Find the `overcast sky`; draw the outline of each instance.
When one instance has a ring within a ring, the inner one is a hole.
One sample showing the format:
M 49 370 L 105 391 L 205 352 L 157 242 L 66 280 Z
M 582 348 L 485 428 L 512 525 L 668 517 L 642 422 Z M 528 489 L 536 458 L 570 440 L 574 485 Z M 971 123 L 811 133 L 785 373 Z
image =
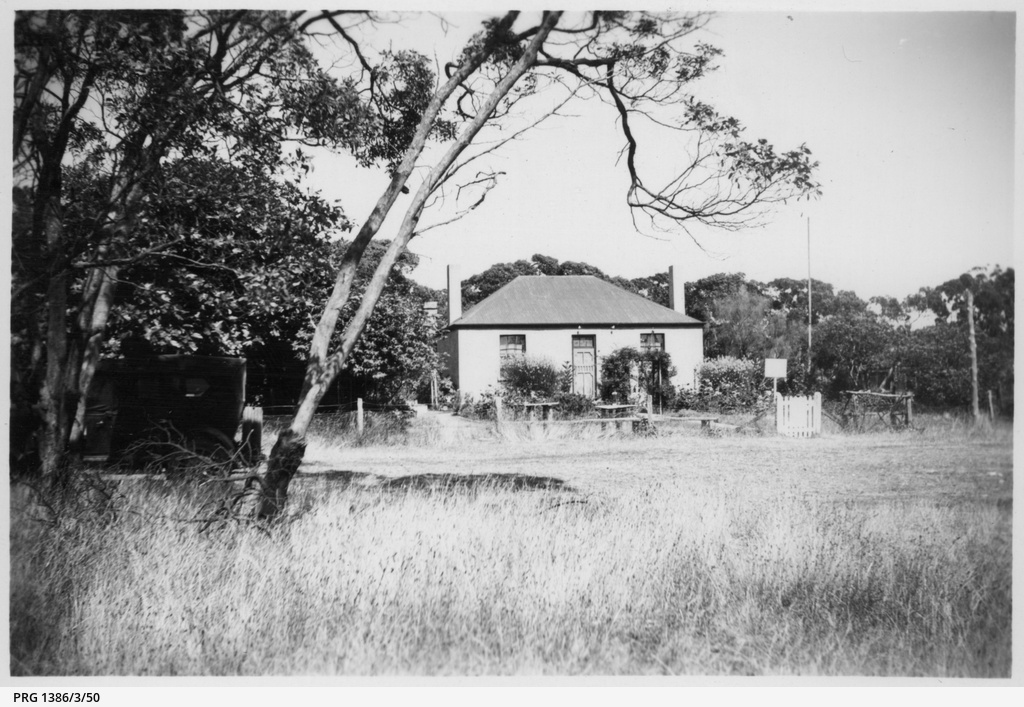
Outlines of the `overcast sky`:
M 685 233 L 638 234 L 624 201 L 627 182 L 618 158 L 623 143 L 611 107 L 590 101 L 573 109 L 574 116 L 551 121 L 491 161 L 491 166 L 506 173 L 479 209 L 460 221 L 414 239 L 411 249 L 423 259 L 413 278 L 432 287 L 443 287 L 445 265 L 458 262 L 465 277 L 493 264 L 542 254 L 594 264 L 610 274 L 631 277 L 653 274 L 676 262 L 690 281 L 717 272 L 740 272 L 764 282 L 781 276 L 806 278 L 809 219 L 812 275 L 865 298 L 882 294 L 902 297 L 926 285 L 936 285 L 977 265 L 1013 266 L 1015 16 L 1005 12 L 784 12 L 724 12 L 715 17 L 702 39 L 725 50 L 717 72 L 694 86 L 694 94 L 744 122 L 748 138 L 764 137 L 782 150 L 806 143 L 820 162 L 821 199 L 780 205 L 766 227 L 736 234 L 696 227 Z M 387 181 L 384 175 L 354 168 L 342 157 L 318 162 L 315 179 L 327 198 L 339 198 L 352 219 L 363 219 Z M 444 36 L 436 19 L 425 16 L 396 32 L 395 43 L 410 42 L 446 61 L 453 46 L 479 26 L 478 16 L 460 15 Z M 379 236 L 389 238 L 396 224 L 392 219 Z M 670 155 L 673 144 L 656 145 Z

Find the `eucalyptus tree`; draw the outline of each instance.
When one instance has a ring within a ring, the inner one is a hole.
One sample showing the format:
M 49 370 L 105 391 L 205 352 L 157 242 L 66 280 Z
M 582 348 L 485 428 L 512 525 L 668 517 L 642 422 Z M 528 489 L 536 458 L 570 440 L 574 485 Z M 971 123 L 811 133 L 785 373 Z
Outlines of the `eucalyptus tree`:
M 971 293 L 974 300 L 974 309 L 979 329 L 992 336 L 1006 335 L 1012 342 L 1014 317 L 1015 272 L 1013 268 L 1004 269 L 998 266 L 991 266 L 987 268 L 978 267 L 938 286 L 921 288 L 918 293 L 908 298 L 908 305 L 929 309 L 935 316 L 936 322 L 951 323 L 955 322 L 966 323 L 968 317 L 967 292 Z
M 461 289 L 463 306 L 467 307 L 480 302 L 517 277 L 538 275 L 551 276 L 580 275 L 591 275 L 615 284 L 634 293 L 650 282 L 650 278 L 638 278 L 635 282 L 618 277 L 609 276 L 597 267 L 584 262 L 567 261 L 559 262 L 556 258 L 535 253 L 529 261 L 521 259 L 510 263 L 497 263 L 484 270 L 463 280 Z
M 1004 269 L 998 266 L 975 268 L 936 287 L 921 288 L 918 293 L 907 298 L 906 305 L 908 309 L 929 310 L 935 315 L 936 330 L 949 332 L 950 338 L 966 338 L 966 349 L 970 356 L 972 409 L 976 418 L 979 414 L 979 389 L 998 390 L 1001 398 L 1012 400 L 1014 344 L 1015 273 L 1013 268 Z
M 139 237 L 156 202 L 148 190 L 158 173 L 174 160 L 221 159 L 248 173 L 280 174 L 303 167 L 303 151 L 281 149 L 289 142 L 339 145 L 356 152 L 379 134 L 378 121 L 351 82 L 327 75 L 307 47 L 301 15 L 271 12 L 102 11 L 49 10 L 16 12 L 13 133 L 14 181 L 23 213 L 14 236 L 12 307 L 25 324 L 28 369 L 22 377 L 22 389 L 35 391 L 32 407 L 38 411 L 38 451 L 41 470 L 49 478 L 61 477 L 69 443 L 80 435 L 84 398 L 104 339 L 121 271 L 202 235 L 170 228 L 155 241 Z
M 624 165 L 628 180 L 624 203 L 637 218 L 647 218 L 656 226 L 684 232 L 694 222 L 733 230 L 758 222 L 778 202 L 818 194 L 814 163 L 806 146 L 779 152 L 766 140 L 746 140 L 742 123 L 694 97 L 691 85 L 714 68 L 720 50 L 698 39 L 710 15 L 606 12 L 567 13 L 547 11 L 534 16 L 512 11 L 484 22 L 481 30 L 458 54 L 443 64 L 443 76 L 428 74 L 427 62 L 419 62 L 409 86 L 429 89 L 429 97 L 403 126 L 414 129 L 410 141 L 392 157 L 389 183 L 355 236 L 338 270 L 334 286 L 314 330 L 300 400 L 293 419 L 274 444 L 263 481 L 258 517 L 272 518 L 284 509 L 289 485 L 305 453 L 305 433 L 321 398 L 351 353 L 385 284 L 387 273 L 415 235 L 431 227 L 420 220 L 434 201 L 471 184 L 492 188 L 498 175 L 486 171 L 469 174 L 469 167 L 481 164 L 480 158 L 521 137 L 532 127 L 573 100 L 594 97 L 608 104 L 622 132 Z M 330 26 L 348 45 L 362 90 L 373 96 L 389 62 L 399 54 L 374 50 L 375 38 L 361 19 L 325 11 L 305 22 Z M 391 243 L 367 286 L 356 313 L 343 328 L 337 347 L 331 347 L 341 312 L 350 298 L 361 255 L 405 192 L 411 194 Z M 676 141 L 642 146 L 641 122 L 671 127 Z M 426 150 L 431 136 L 446 141 L 439 152 Z M 493 140 L 480 139 L 487 130 L 498 134 Z M 651 168 L 671 167 L 667 176 Z M 529 115 L 524 125 L 514 118 Z

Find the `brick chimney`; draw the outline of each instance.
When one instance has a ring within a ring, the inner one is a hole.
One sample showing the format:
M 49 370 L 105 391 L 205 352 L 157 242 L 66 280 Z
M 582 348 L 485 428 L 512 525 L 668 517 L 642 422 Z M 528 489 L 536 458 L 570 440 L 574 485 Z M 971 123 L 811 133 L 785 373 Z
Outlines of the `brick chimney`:
M 436 318 L 438 311 L 438 303 L 435 301 L 428 301 L 423 303 L 423 309 L 428 320 L 432 322 Z
M 449 325 L 453 323 L 462 316 L 461 284 L 460 270 L 458 265 L 448 265 L 447 270 L 448 285 Z
M 681 267 L 672 264 L 668 269 L 669 291 L 669 306 L 675 311 L 685 315 L 685 295 L 684 284 Z

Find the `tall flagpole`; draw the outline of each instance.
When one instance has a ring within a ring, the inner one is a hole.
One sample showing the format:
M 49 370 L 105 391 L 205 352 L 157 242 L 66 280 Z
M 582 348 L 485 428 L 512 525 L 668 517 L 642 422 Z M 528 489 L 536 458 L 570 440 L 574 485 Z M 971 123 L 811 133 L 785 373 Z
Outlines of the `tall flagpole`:
M 807 372 L 809 375 L 811 368 L 812 325 L 812 290 L 811 267 L 811 245 L 810 220 L 808 215 L 807 220 L 807 272 L 808 294 L 808 340 L 807 363 Z

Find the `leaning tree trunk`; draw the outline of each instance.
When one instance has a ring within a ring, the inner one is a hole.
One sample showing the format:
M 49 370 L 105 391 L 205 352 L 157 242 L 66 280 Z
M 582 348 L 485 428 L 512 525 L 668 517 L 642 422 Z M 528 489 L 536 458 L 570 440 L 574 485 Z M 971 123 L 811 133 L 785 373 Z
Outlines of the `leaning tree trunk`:
M 355 314 L 344 330 L 340 349 L 328 358 L 327 349 L 336 325 L 338 314 L 348 298 L 362 251 L 376 232 L 414 168 L 434 121 L 445 101 L 460 83 L 481 65 L 494 48 L 489 46 L 463 68 L 436 94 L 422 117 L 415 136 L 389 186 L 343 260 L 334 289 L 315 332 L 306 374 L 298 408 L 289 428 L 280 434 L 272 450 L 261 486 L 261 496 L 257 511 L 257 518 L 269 520 L 283 512 L 287 499 L 288 486 L 300 466 L 306 447 L 305 435 L 316 408 L 357 341 L 383 289 L 392 266 L 404 251 L 413 235 L 428 198 L 441 183 L 457 158 L 474 139 L 496 108 L 499 102 L 534 64 L 541 46 L 560 18 L 561 12 L 546 13 L 541 27 L 512 68 L 496 85 L 476 116 L 425 178 L 408 209 L 398 232 L 374 272 Z M 351 261 L 348 254 L 368 232 L 364 242 Z M 510 13 L 503 20 L 510 28 L 516 13 Z

